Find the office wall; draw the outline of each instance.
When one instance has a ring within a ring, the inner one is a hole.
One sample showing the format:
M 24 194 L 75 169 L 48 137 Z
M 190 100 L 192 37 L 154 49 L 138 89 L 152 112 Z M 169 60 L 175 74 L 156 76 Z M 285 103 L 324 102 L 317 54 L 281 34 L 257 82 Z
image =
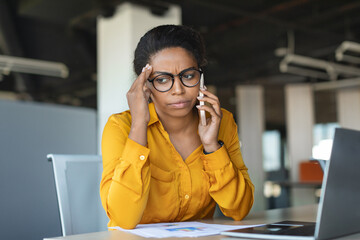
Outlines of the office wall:
M 61 229 L 52 166 L 45 156 L 49 153 L 80 154 L 97 154 L 97 140 L 96 114 L 95 110 L 35 103 L 17 102 L 0 100 L 0 205 L 0 239 L 9 240 L 16 239 L 39 240 L 45 237 L 61 236 Z
M 336 92 L 337 104 L 337 111 L 338 121 L 341 127 L 346 128 L 358 130 L 360 130 L 360 89 L 358 88 L 350 88 L 346 89 L 340 89 Z

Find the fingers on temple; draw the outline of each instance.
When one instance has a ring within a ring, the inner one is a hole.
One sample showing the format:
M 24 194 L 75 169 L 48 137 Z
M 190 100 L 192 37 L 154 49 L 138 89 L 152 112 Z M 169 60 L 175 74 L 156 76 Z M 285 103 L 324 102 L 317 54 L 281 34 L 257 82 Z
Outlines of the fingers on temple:
M 146 81 L 149 77 L 152 71 L 152 69 L 151 65 L 148 64 L 144 67 L 143 67 L 142 71 L 138 77 L 134 82 L 132 85 L 131 89 L 137 88 L 137 87 L 141 88 L 145 85 Z

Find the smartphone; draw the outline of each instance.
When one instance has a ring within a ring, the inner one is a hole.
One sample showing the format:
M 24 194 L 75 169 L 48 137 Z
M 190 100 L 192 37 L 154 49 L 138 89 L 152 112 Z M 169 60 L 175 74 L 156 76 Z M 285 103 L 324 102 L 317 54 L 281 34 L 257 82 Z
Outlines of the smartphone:
M 200 117 L 201 125 L 205 126 L 206 124 L 206 119 L 205 110 L 200 110 Z M 201 89 L 204 88 L 204 74 L 202 74 L 200 80 L 200 87 Z M 200 101 L 199 100 L 200 106 L 203 106 L 205 104 L 204 101 Z M 202 97 L 205 95 L 203 93 L 199 91 L 199 96 Z

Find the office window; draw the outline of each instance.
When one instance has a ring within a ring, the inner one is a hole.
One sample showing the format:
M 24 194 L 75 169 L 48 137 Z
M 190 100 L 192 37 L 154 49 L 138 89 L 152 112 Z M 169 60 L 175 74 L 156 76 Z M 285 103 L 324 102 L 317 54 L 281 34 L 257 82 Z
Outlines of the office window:
M 271 171 L 275 171 L 280 170 L 281 166 L 281 136 L 279 131 L 275 130 L 270 130 L 272 131 L 265 131 L 263 135 L 263 163 L 264 171 L 268 172 Z
M 335 129 L 336 128 L 340 127 L 338 123 L 322 123 L 320 124 L 316 124 L 313 129 L 313 133 L 314 143 L 312 153 L 313 157 L 319 159 L 329 159 L 330 154 L 332 145 L 332 141 L 334 137 Z
M 290 169 L 291 164 L 290 161 L 288 147 L 286 140 L 284 143 L 284 168 L 286 169 Z

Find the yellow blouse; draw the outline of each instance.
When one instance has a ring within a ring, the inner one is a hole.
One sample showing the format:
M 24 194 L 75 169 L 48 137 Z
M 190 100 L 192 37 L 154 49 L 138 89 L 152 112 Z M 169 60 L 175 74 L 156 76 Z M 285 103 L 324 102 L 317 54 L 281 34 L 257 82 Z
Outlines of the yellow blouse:
M 138 223 L 149 223 L 179 221 L 193 220 L 212 217 L 216 202 L 225 216 L 229 216 L 236 220 L 240 220 L 246 216 L 252 207 L 254 187 L 249 177 L 241 155 L 239 144 L 236 124 L 231 113 L 222 109 L 223 114 L 218 138 L 225 143 L 217 152 L 205 155 L 202 144 L 184 161 L 171 142 L 168 134 L 164 129 L 156 113 L 154 105 L 149 103 L 150 117 L 147 132 L 148 146 L 145 147 L 128 138 L 131 124 L 131 116 L 129 111 L 110 116 L 103 133 L 102 140 L 103 173 L 100 188 L 100 194 L 103 206 L 110 220 L 108 226 L 118 226 L 128 229 L 135 228 Z

